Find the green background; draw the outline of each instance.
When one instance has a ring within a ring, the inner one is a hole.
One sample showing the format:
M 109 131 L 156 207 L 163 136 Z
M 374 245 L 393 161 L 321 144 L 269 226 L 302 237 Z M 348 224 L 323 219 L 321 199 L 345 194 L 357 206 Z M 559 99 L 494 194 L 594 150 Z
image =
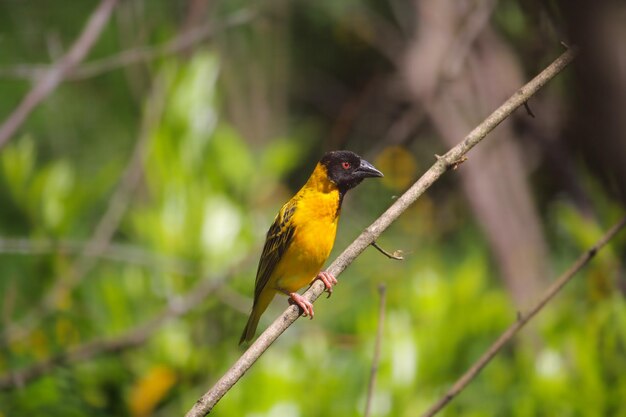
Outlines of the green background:
M 386 174 L 385 180 L 367 180 L 346 198 L 332 260 L 379 215 L 448 148 L 427 117 L 418 118 L 400 141 L 389 137 L 395 121 L 413 104 L 399 83 L 399 70 L 380 44 L 392 33 L 407 45 L 422 22 L 414 20 L 412 2 L 344 2 L 132 1 L 120 3 L 85 61 L 90 62 L 148 45 L 162 45 L 192 30 L 212 25 L 216 34 L 179 51 L 162 51 L 152 58 L 64 82 L 32 114 L 0 152 L 0 369 L 2 377 L 57 357 L 39 377 L 0 390 L 0 416 L 182 416 L 244 351 L 236 345 L 251 305 L 256 266 L 266 231 L 278 209 L 301 186 L 325 150 L 345 148 L 363 155 Z M 387 285 L 387 305 L 379 373 L 371 410 L 374 416 L 414 416 L 427 409 L 542 292 L 520 300 L 505 283 L 496 251 L 461 188 L 467 165 L 474 163 L 471 152 L 466 163 L 443 177 L 377 241 L 389 251 L 402 250 L 406 260 L 393 262 L 369 247 L 342 276 L 332 298 L 317 302 L 315 320 L 297 320 L 214 409 L 213 416 L 357 416 L 363 414 L 378 319 L 378 285 Z M 619 235 L 536 319 L 532 321 L 442 413 L 446 416 L 626 416 L 626 374 L 625 237 Z M 516 142 L 546 251 L 546 276 L 535 277 L 544 289 L 624 213 L 612 181 L 567 135 L 574 101 L 579 100 L 576 72 L 568 69 L 539 94 L 556 106 L 530 105 L 538 117 L 515 113 L 530 126 L 556 120 L 552 138 L 586 204 L 582 206 L 537 141 Z M 58 1 L 53 4 L 18 0 L 0 2 L 0 118 L 5 119 L 28 91 L 39 67 L 58 58 L 79 34 L 97 2 Z M 544 7 L 507 0 L 494 4 L 485 24 L 513 52 L 524 82 L 560 54 L 564 17 L 558 4 Z M 262 330 L 288 305 L 278 298 L 261 319 Z M 223 28 L 233 13 L 250 13 L 245 21 Z

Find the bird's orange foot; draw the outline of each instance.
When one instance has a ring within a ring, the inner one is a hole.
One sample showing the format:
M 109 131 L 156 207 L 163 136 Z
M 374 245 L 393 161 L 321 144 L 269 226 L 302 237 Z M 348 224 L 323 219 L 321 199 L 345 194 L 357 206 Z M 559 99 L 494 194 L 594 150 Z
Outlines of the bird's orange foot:
M 290 298 L 289 299 L 289 303 L 298 305 L 303 311 L 303 316 L 309 316 L 311 320 L 314 316 L 313 304 L 309 301 L 303 296 L 298 293 L 294 292 L 289 294 Z
M 326 271 L 322 271 L 317 275 L 316 279 L 320 280 L 324 283 L 325 287 L 325 291 L 329 293 L 328 294 L 327 298 L 331 297 L 332 291 L 332 287 L 338 282 L 337 280 L 332 273 Z

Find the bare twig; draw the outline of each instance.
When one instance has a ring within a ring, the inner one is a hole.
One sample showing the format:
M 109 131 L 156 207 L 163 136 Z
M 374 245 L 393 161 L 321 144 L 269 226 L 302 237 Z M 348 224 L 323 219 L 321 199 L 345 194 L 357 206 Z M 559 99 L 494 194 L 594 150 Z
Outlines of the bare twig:
M 162 112 L 164 104 L 164 99 L 160 82 L 156 81 L 152 93 L 148 99 L 145 114 L 137 142 L 130 160 L 120 181 L 110 200 L 106 211 L 100 220 L 80 257 L 71 265 L 67 274 L 57 279 L 43 300 L 39 308 L 31 312 L 19 321 L 6 328 L 0 338 L 4 342 L 10 341 L 23 336 L 28 333 L 37 320 L 53 311 L 61 300 L 65 297 L 96 264 L 98 258 L 109 246 L 112 238 L 119 225 L 131 199 L 134 191 L 139 184 L 143 173 L 143 160 L 152 134 L 152 130 L 157 123 Z
M 380 284 L 378 288 L 380 299 L 379 309 L 378 326 L 371 368 L 365 407 L 364 417 L 370 417 L 371 405 L 374 394 L 374 389 L 380 361 L 380 354 L 384 328 L 386 296 L 386 288 L 385 284 Z
M 342 272 L 423 193 L 457 161 L 476 145 L 490 132 L 549 81 L 566 67 L 574 59 L 575 51 L 571 49 L 564 53 L 532 80 L 516 92 L 505 102 L 465 137 L 463 141 L 449 151 L 439 160 L 384 213 L 358 237 L 348 247 L 326 270 L 336 276 Z M 185 416 L 196 417 L 205 416 L 275 340 L 299 317 L 300 312 L 297 306 L 290 306 L 270 325 L 235 363 L 194 405 Z M 324 285 L 317 281 L 303 294 L 312 302 L 316 300 L 324 290 Z
M 473 380 L 486 365 L 490 362 L 506 343 L 510 341 L 517 332 L 552 300 L 560 291 L 573 277 L 580 270 L 595 256 L 597 252 L 609 242 L 626 224 L 626 216 L 616 224 L 591 248 L 580 256 L 568 270 L 564 273 L 546 290 L 537 303 L 530 310 L 526 315 L 518 312 L 517 319 L 489 348 L 470 368 L 466 373 L 462 375 L 450 389 L 426 412 L 421 417 L 431 417 L 435 415 L 440 411 Z
M 524 106 L 526 111 L 528 115 L 532 117 L 533 118 L 535 118 L 535 115 L 531 109 L 527 101 L 526 103 L 525 101 Z
M 67 53 L 51 68 L 45 74 L 33 87 L 16 108 L 0 127 L 0 149 L 22 124 L 34 108 L 51 93 L 87 54 L 97 39 L 108 20 L 117 0 L 101 0 L 100 4 L 91 15 L 83 31 Z
M 390 253 L 385 250 L 379 246 L 376 242 L 377 241 L 372 241 L 371 245 L 384 255 L 391 259 L 398 260 L 402 260 L 404 259 L 402 255 L 402 250 L 396 250 L 392 253 Z

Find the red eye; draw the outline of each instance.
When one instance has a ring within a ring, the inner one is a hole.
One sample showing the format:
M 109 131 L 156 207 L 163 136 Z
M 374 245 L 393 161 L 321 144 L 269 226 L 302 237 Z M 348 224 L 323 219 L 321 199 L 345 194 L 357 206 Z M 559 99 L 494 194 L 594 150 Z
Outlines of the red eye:
M 348 169 L 352 166 L 351 165 L 349 162 L 342 162 L 342 165 L 343 169 L 347 170 Z

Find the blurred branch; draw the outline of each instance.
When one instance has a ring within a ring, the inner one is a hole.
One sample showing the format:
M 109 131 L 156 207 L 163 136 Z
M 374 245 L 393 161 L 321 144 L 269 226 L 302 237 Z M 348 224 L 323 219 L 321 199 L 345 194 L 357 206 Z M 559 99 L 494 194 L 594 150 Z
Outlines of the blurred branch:
M 469 54 L 478 37 L 488 24 L 497 3 L 495 0 L 484 0 L 476 3 L 474 9 L 468 13 L 464 24 L 446 56 L 441 75 L 448 79 L 458 77 Z
M 182 259 L 148 251 L 140 247 L 128 244 L 112 243 L 98 253 L 88 253 L 85 249 L 88 243 L 80 240 L 51 240 L 20 238 L 0 238 L 0 254 L 35 255 L 64 254 L 82 254 L 104 260 L 132 264 L 148 268 L 153 268 L 187 276 L 195 274 L 197 270 L 193 263 Z
M 100 4 L 91 15 L 81 34 L 67 53 L 42 76 L 23 99 L 18 106 L 4 122 L 0 128 L 0 148 L 4 145 L 22 124 L 35 107 L 49 95 L 78 64 L 82 61 L 98 38 L 109 18 L 117 0 L 101 0 Z
M 550 80 L 564 69 L 575 58 L 575 51 L 571 49 L 564 53 L 532 80 L 516 92 L 512 96 L 475 128 L 457 145 L 436 161 L 434 165 L 373 223 L 345 249 L 343 253 L 326 270 L 336 276 L 340 275 L 357 257 L 439 178 L 516 109 L 526 101 Z M 185 417 L 198 417 L 207 415 L 217 403 L 234 385 L 264 352 L 301 314 L 297 306 L 290 306 L 268 327 L 224 375 L 216 382 L 214 386 L 201 397 L 187 413 Z M 312 303 L 323 293 L 324 285 L 320 282 L 315 281 L 304 294 Z
M 37 309 L 29 313 L 21 320 L 15 322 L 6 328 L 0 338 L 5 344 L 28 333 L 36 322 L 54 310 L 58 305 L 60 300 L 64 299 L 91 269 L 96 265 L 98 257 L 109 247 L 112 238 L 119 225 L 133 195 L 141 180 L 143 171 L 143 162 L 153 128 L 159 121 L 164 105 L 165 98 L 159 80 L 154 83 L 152 94 L 148 97 L 145 113 L 139 135 L 132 155 L 118 186 L 111 197 L 106 211 L 101 218 L 94 231 L 79 257 L 69 268 L 66 275 L 57 279 Z
M 9 371 L 5 374 L 0 376 L 0 390 L 7 390 L 20 387 L 33 380 L 48 373 L 58 366 L 65 366 L 90 359 L 103 354 L 117 353 L 124 350 L 142 345 L 166 322 L 186 314 L 200 304 L 207 296 L 220 288 L 228 278 L 233 274 L 237 267 L 233 267 L 231 271 L 220 277 L 202 280 L 190 291 L 186 295 L 172 299 L 164 309 L 152 319 L 138 326 L 127 331 L 120 336 L 92 341 L 75 347 L 59 354 L 19 370 Z
M 183 33 L 160 45 L 146 46 L 125 50 L 111 56 L 91 61 L 78 67 L 65 77 L 65 80 L 80 80 L 100 75 L 107 72 L 140 62 L 150 61 L 184 51 L 194 45 L 207 40 L 219 33 L 228 29 L 248 23 L 260 14 L 258 9 L 244 9 L 233 13 L 229 16 L 220 20 L 218 24 L 211 22 Z M 32 79 L 39 79 L 49 68 L 45 65 L 18 65 L 11 67 L 0 68 L 0 77 L 10 77 Z
M 508 341 L 510 341 L 517 332 L 552 300 L 560 291 L 573 277 L 580 270 L 595 256 L 597 252 L 609 242 L 626 224 L 626 216 L 616 224 L 591 248 L 580 256 L 568 270 L 564 273 L 546 290 L 537 303 L 530 310 L 527 314 L 519 314 L 517 321 L 510 326 L 470 368 L 466 373 L 462 375 L 440 400 L 421 416 L 423 417 L 431 417 L 435 415 L 440 411 L 473 380 L 484 367 L 489 363 Z
M 380 299 L 379 310 L 378 325 L 373 357 L 367 394 L 364 417 L 370 417 L 371 405 L 373 398 L 376 379 L 380 361 L 380 353 L 383 334 L 385 315 L 386 293 L 386 288 L 385 284 L 380 284 L 378 288 Z

